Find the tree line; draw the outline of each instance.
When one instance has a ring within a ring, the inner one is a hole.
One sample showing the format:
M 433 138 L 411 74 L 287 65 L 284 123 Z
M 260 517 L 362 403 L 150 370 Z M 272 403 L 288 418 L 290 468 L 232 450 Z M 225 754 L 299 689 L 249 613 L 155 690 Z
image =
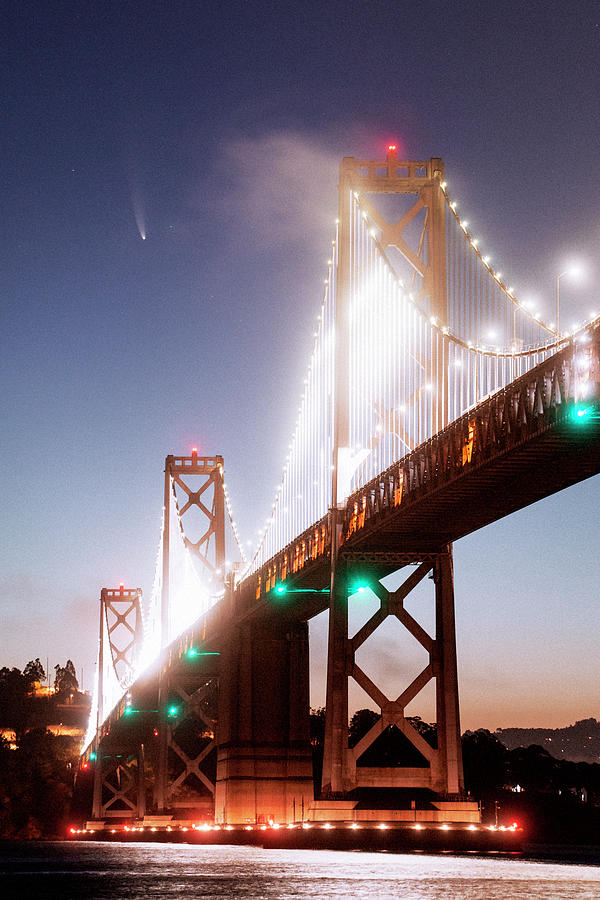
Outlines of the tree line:
M 481 803 L 484 822 L 517 822 L 525 826 L 531 840 L 591 843 L 600 832 L 600 765 L 556 760 L 541 746 L 520 747 L 509 750 L 489 730 L 466 731 L 462 738 L 465 784 L 467 795 Z M 0 736 L 0 838 L 44 838 L 65 835 L 80 749 L 78 739 L 54 735 L 30 720 L 17 733 L 16 748 Z M 388 726 L 359 760 L 359 766 L 425 765 L 425 761 L 396 726 Z M 0 696 L 6 696 L 7 686 L 18 684 L 22 696 L 29 697 L 40 672 L 39 660 L 34 660 L 16 677 L 13 670 L 0 669 Z M 315 779 L 315 797 L 320 789 L 324 732 L 324 709 L 312 711 L 310 722 Z M 369 709 L 356 711 L 349 722 L 348 745 L 354 747 L 379 718 L 379 714 Z M 437 742 L 436 726 L 412 716 L 409 721 L 434 748 Z M 62 668 L 68 673 L 65 681 L 57 675 L 57 692 L 75 691 L 74 672 L 68 665 Z
M 77 768 L 80 746 L 77 738 L 55 735 L 46 730 L 47 722 L 56 718 L 57 708 L 78 692 L 79 686 L 74 666 L 70 658 L 64 666 L 56 665 L 54 669 L 54 696 L 35 696 L 36 686 L 45 682 L 46 673 L 40 659 L 29 660 L 24 669 L 0 667 L 0 728 L 16 733 L 14 742 L 0 735 L 0 838 L 29 839 L 62 835 L 72 794 L 74 777 Z
M 64 666 L 56 664 L 54 679 L 54 695 L 50 697 L 36 696 L 36 686 L 45 682 L 46 674 L 40 658 L 28 662 L 22 671 L 15 667 L 11 668 L 5 667 L 0 668 L 0 727 L 14 730 L 18 740 L 27 729 L 48 724 L 48 717 L 56 706 L 63 704 L 74 695 L 79 694 L 79 685 L 73 662 L 69 658 Z
M 480 803 L 483 821 L 488 824 L 517 822 L 524 827 L 531 841 L 571 843 L 592 843 L 600 841 L 600 764 L 555 759 L 544 746 L 534 745 L 508 748 L 488 730 L 465 731 L 462 737 L 465 794 Z M 395 725 L 389 725 L 357 761 L 357 766 L 424 766 L 426 762 Z M 323 752 L 325 709 L 316 709 L 311 713 L 311 740 L 316 791 L 320 787 Z M 369 709 L 355 711 L 349 723 L 349 746 L 353 748 L 379 719 L 379 713 Z M 437 747 L 437 727 L 416 716 L 406 719 L 433 748 Z M 423 794 L 421 801 L 426 804 L 428 798 Z

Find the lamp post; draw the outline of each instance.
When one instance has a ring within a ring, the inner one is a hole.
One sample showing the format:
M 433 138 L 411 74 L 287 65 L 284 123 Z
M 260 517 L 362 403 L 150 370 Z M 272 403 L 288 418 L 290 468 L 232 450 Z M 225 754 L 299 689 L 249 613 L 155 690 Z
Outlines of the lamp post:
M 559 323 L 560 295 L 560 278 L 567 272 L 563 272 L 558 274 L 556 278 L 556 320 L 555 318 L 556 326 L 556 335 L 558 338 L 560 334 Z
M 564 271 L 560 272 L 556 277 L 556 337 L 560 336 L 559 318 L 560 312 L 560 279 L 565 275 L 569 275 L 576 278 L 581 276 L 583 271 L 582 267 L 580 263 L 573 263 L 567 267 Z

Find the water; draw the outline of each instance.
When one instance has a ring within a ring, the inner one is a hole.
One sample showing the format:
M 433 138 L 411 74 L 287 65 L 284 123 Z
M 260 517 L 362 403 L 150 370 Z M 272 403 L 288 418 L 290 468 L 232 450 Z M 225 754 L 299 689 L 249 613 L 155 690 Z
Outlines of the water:
M 147 900 L 151 898 L 314 898 L 356 898 L 426 900 L 495 900 L 501 898 L 559 900 L 570 898 L 600 898 L 600 867 L 539 862 L 493 856 L 464 856 L 297 850 L 264 850 L 256 847 L 155 844 L 59 842 L 0 848 L 0 881 L 2 898 L 21 900 L 28 898 L 75 900 L 86 897 L 90 900 Z

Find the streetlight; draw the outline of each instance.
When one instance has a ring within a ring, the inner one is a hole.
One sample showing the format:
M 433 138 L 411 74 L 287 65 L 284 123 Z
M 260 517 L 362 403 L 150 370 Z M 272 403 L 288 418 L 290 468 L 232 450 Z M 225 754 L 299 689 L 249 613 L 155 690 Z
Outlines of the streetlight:
M 565 270 L 559 273 L 556 278 L 556 333 L 557 337 L 560 336 L 559 322 L 560 302 L 560 280 L 565 274 L 577 279 L 582 277 L 584 270 L 582 264 L 579 262 L 574 262 L 568 266 Z

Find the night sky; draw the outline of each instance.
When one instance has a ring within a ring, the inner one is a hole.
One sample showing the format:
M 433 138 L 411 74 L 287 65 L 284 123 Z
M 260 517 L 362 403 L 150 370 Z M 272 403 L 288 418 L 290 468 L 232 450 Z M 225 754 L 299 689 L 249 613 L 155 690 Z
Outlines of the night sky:
M 3 47 L 1 368 L 2 538 L 0 552 L 1 665 L 23 666 L 33 656 L 61 664 L 70 656 L 90 689 L 96 656 L 98 601 L 101 586 L 140 586 L 150 594 L 159 536 L 164 458 L 198 446 L 201 453 L 224 455 L 232 504 L 243 540 L 254 540 L 270 509 L 280 476 L 308 361 L 337 208 L 337 168 L 343 155 L 384 159 L 387 141 L 396 140 L 403 158 L 443 157 L 450 193 L 485 251 L 521 297 L 532 297 L 547 321 L 553 318 L 555 277 L 572 258 L 585 262 L 588 277 L 581 283 L 561 280 L 561 322 L 567 327 L 598 309 L 600 230 L 600 5 L 590 0 L 479 3 L 311 2 L 17 2 L 7 1 L 2 16 Z M 559 726 L 600 713 L 598 691 L 599 480 L 598 476 L 455 544 L 457 627 L 463 727 Z M 390 634 L 365 668 L 382 678 L 397 656 Z M 313 626 L 314 657 L 325 648 L 322 622 Z M 316 676 L 312 705 L 325 702 Z

